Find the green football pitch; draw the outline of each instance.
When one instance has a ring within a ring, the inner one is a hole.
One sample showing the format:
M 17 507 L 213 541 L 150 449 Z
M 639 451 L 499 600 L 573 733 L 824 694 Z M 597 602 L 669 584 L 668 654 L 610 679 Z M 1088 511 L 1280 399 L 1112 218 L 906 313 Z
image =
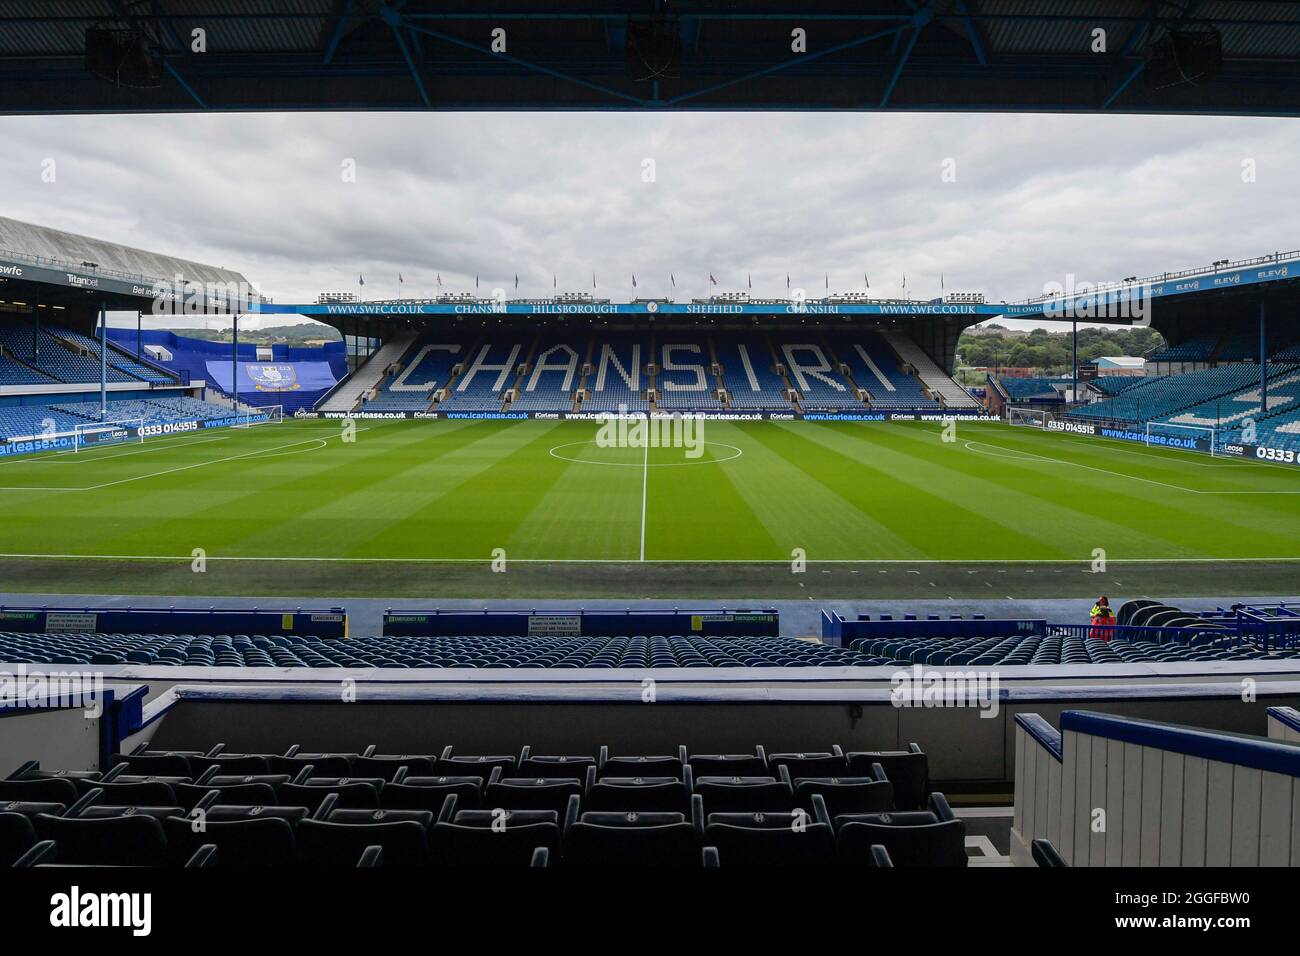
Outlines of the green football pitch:
M 357 420 L 351 441 L 339 421 L 303 420 L 248 429 L 209 431 L 103 448 L 0 460 L 0 591 L 78 591 L 163 594 L 216 593 L 520 596 L 822 595 L 963 593 L 988 595 L 1106 591 L 1093 576 L 1099 571 L 1114 591 L 1196 587 L 1204 593 L 1295 593 L 1300 560 L 1300 470 L 1285 467 L 988 423 L 939 423 L 703 422 L 697 458 L 681 447 L 605 447 L 595 422 Z M 806 558 L 806 574 L 792 574 L 791 561 Z

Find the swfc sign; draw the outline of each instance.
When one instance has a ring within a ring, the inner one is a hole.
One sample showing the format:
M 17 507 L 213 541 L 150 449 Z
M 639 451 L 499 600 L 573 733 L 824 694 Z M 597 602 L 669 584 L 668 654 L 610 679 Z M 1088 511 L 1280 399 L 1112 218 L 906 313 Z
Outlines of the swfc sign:
M 244 367 L 245 374 L 257 391 L 291 391 L 299 388 L 296 371 L 291 364 L 246 363 Z

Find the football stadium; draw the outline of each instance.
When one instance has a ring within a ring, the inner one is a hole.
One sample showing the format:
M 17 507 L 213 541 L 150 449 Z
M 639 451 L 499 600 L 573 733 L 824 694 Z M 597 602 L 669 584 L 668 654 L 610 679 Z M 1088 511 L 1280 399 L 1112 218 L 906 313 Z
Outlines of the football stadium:
M 0 859 L 31 928 L 109 927 L 157 936 L 271 893 L 308 914 L 333 897 L 361 918 L 504 887 L 507 870 L 545 870 L 520 887 L 601 894 L 579 871 L 672 867 L 770 893 L 773 868 L 863 869 L 861 891 L 924 919 L 927 896 L 1004 919 L 1043 900 L 1074 929 L 1280 927 L 1286 885 L 1246 874 L 1300 861 L 1300 250 L 1188 237 L 1172 219 L 1135 224 L 1131 248 L 1100 240 L 1126 278 L 1013 284 L 1054 264 L 1003 260 L 983 237 L 949 236 L 975 264 L 922 293 L 868 279 L 835 293 L 829 265 L 802 288 L 786 269 L 713 270 L 684 229 L 670 236 L 683 272 L 599 287 L 595 267 L 574 292 L 547 266 L 520 272 L 460 260 L 406 265 L 437 275 L 427 295 L 374 293 L 353 263 L 390 240 L 321 200 L 304 229 L 335 230 L 289 264 L 247 225 L 130 216 L 128 195 L 94 187 L 98 210 L 71 210 L 61 193 L 13 194 L 0 225 Z M 1018 114 L 1123 112 L 1166 122 L 1253 116 L 1285 138 L 1300 104 L 1300 15 L 1285 3 L 871 2 L 861 9 L 616 2 L 605 12 L 447 3 L 213 3 L 21 3 L 0 18 L 0 123 L 178 122 L 191 111 L 310 119 L 325 110 L 534 115 L 664 115 L 809 112 L 831 132 L 869 112 Z M 509 216 L 555 216 L 525 177 L 501 217 L 528 248 L 550 241 Z M 1153 346 L 1128 357 L 1092 349 L 1087 330 L 1149 333 Z M 315 277 L 341 256 L 357 291 L 334 292 Z M 1153 882 L 1153 867 L 1218 868 L 1213 878 Z M 469 149 L 483 167 L 457 170 L 468 191 L 506 159 Z M 1053 335 L 1066 359 L 1015 362 Z M 761 227 L 757 212 L 735 209 L 728 237 Z M 997 338 L 989 363 L 970 360 L 984 336 Z M 218 247 L 238 268 L 206 264 Z

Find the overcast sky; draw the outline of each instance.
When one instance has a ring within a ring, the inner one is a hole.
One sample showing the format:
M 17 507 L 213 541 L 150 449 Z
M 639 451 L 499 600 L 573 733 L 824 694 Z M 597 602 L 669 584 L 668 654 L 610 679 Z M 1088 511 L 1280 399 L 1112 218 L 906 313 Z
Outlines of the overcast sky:
M 556 275 L 560 291 L 592 291 L 613 299 L 671 294 L 678 300 L 752 286 L 753 295 L 785 296 L 786 280 L 814 295 L 861 288 L 866 275 L 873 294 L 927 298 L 955 290 L 983 291 L 993 302 L 1038 294 L 1048 282 L 1105 281 L 1300 247 L 1300 194 L 1294 189 L 1300 158 L 1300 122 L 1272 119 L 905 114 L 441 114 L 336 114 L 0 118 L 0 212 L 9 216 L 238 270 L 278 302 L 312 302 L 320 291 L 355 291 L 363 274 L 365 298 L 395 297 L 399 271 L 407 297 L 449 291 L 504 289 L 510 294 L 549 296 Z M 40 178 L 47 159 L 55 160 L 55 182 Z M 346 160 L 355 160 L 355 182 L 344 182 Z M 1243 181 L 1244 162 L 1253 161 L 1254 181 Z

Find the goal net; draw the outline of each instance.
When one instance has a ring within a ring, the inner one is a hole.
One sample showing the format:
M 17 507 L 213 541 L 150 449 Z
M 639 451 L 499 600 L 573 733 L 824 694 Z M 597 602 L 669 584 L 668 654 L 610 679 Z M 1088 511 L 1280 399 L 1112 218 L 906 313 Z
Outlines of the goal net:
M 85 447 L 97 447 L 101 446 L 143 442 L 145 438 L 144 429 L 144 419 L 130 419 L 121 421 L 80 423 L 74 426 L 73 435 L 73 451 L 79 451 Z
M 283 422 L 283 405 L 261 407 L 245 411 L 240 414 L 237 421 L 232 427 L 241 428 L 247 428 L 267 424 L 279 424 Z
M 1147 422 L 1145 428 L 1145 444 L 1149 447 L 1164 447 L 1207 452 L 1217 457 L 1216 442 L 1216 429 L 1211 426 L 1188 425 L 1163 422 Z
M 1007 409 L 1007 424 L 1015 426 L 1030 426 L 1045 429 L 1050 416 L 1047 411 L 1040 409 L 1034 409 L 1012 406 Z

